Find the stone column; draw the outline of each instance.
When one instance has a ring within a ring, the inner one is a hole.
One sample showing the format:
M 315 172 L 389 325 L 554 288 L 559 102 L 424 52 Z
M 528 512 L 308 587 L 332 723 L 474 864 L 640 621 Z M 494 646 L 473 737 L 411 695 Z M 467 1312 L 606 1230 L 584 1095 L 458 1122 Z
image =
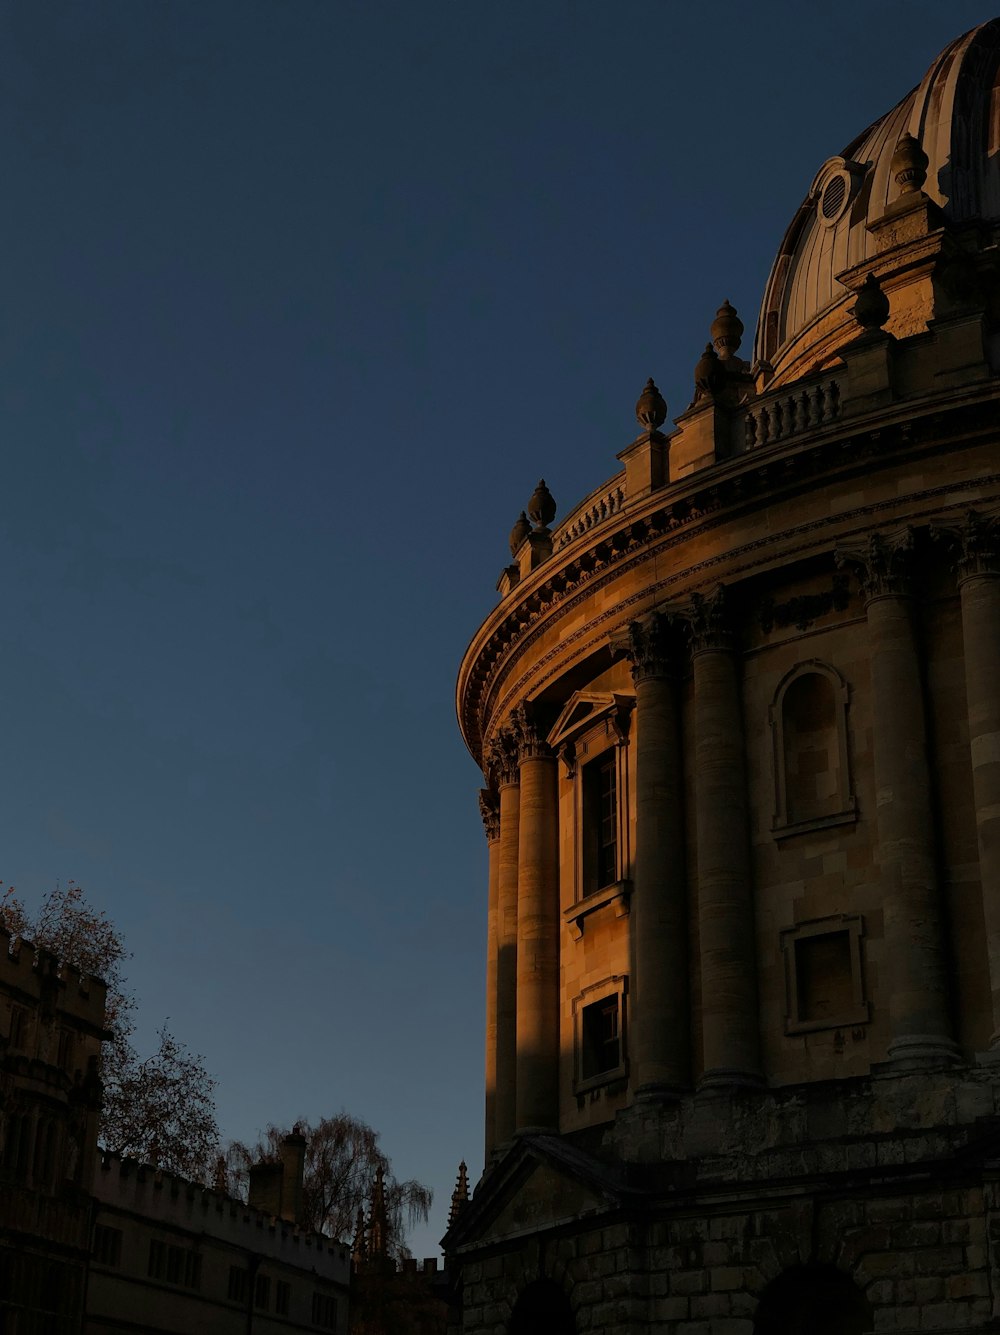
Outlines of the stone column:
M 539 735 L 532 717 L 523 704 L 516 711 L 514 722 L 520 746 L 520 822 L 517 877 L 517 990 L 516 1131 L 558 1128 L 559 1041 L 560 1036 L 559 973 L 560 916 L 558 874 L 558 818 L 556 761 Z
M 517 922 L 519 813 L 520 795 L 517 771 L 517 752 L 513 735 L 509 729 L 501 729 L 495 737 L 488 756 L 488 769 L 499 792 L 499 835 L 495 857 L 497 869 L 496 952 L 495 1144 L 499 1145 L 511 1139 L 515 1128 L 517 977 Z M 491 874 L 493 856 L 491 847 Z
M 683 780 L 669 617 L 658 612 L 640 622 L 630 624 L 627 635 L 612 647 L 629 658 L 636 695 L 635 734 L 636 758 L 636 838 L 631 916 L 634 971 L 631 987 L 629 1054 L 632 1086 L 638 1098 L 675 1097 L 690 1085 L 690 1030 L 687 955 L 688 944 L 683 813 Z
M 872 534 L 864 544 L 844 547 L 836 553 L 837 564 L 853 564 L 861 585 L 867 618 L 870 647 L 876 807 L 881 893 L 884 910 L 885 956 L 880 976 L 888 986 L 890 1038 L 888 1058 L 904 1068 L 934 1064 L 957 1055 L 950 1030 L 947 966 L 937 873 L 922 681 L 908 577 L 913 530 L 906 529 L 890 535 Z
M 1000 1056 L 1000 518 L 970 512 L 964 525 L 953 532 L 962 545 L 958 569 L 962 616 L 969 733 L 986 940 L 992 1001 L 993 1032 L 989 1047 Z
M 693 597 L 690 613 L 695 701 L 695 794 L 704 1071 L 700 1086 L 756 1085 L 761 1082 L 756 964 L 756 938 L 750 856 L 744 734 L 737 661 L 722 589 L 710 598 Z
M 498 798 L 488 789 L 481 789 L 479 797 L 480 810 L 488 845 L 488 897 L 486 975 L 485 1096 L 485 1150 L 487 1163 L 496 1143 L 497 1055 L 497 1035 L 498 1021 L 497 998 L 499 872 L 500 862 L 500 823 Z

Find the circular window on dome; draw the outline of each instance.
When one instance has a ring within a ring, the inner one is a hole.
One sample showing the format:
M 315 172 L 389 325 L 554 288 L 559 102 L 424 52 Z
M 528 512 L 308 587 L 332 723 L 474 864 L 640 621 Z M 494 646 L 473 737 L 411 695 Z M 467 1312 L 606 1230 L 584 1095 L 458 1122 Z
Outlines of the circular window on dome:
M 853 193 L 853 179 L 848 171 L 840 170 L 829 176 L 821 191 L 819 201 L 819 211 L 820 219 L 825 226 L 832 226 L 843 216 Z

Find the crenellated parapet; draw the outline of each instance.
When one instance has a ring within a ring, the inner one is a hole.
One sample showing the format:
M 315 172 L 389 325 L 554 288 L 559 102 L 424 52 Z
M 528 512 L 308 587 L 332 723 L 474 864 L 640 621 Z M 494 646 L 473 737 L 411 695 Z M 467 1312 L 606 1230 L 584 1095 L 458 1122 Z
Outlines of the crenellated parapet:
M 346 1244 L 300 1227 L 227 1195 L 171 1173 L 120 1155 L 104 1152 L 97 1163 L 92 1190 L 98 1205 L 135 1213 L 150 1221 L 187 1230 L 195 1229 L 226 1240 L 239 1247 L 253 1248 L 283 1260 L 296 1256 L 295 1263 L 325 1267 L 350 1267 L 350 1251 Z
M 106 986 L 103 980 L 88 975 L 75 966 L 59 960 L 53 953 L 27 940 L 12 937 L 0 924 L 0 995 L 8 995 L 26 1006 L 39 1009 L 43 1015 L 51 1016 L 58 1010 L 63 1018 L 97 1037 L 105 1036 L 105 1019 Z

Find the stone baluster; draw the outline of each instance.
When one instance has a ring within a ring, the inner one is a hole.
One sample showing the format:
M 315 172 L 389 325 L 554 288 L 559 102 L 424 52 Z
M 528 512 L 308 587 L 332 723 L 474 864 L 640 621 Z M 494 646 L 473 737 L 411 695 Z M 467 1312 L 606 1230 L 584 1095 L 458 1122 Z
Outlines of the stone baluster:
M 880 990 L 888 984 L 888 996 L 877 999 L 888 1006 L 890 1035 L 889 1060 L 904 1068 L 935 1064 L 958 1055 L 951 1034 L 946 959 L 935 853 L 923 692 L 908 572 L 913 532 L 907 529 L 890 535 L 872 534 L 866 542 L 845 546 L 836 553 L 837 563 L 854 567 L 864 596 L 870 646 L 875 785 L 881 897 L 884 910 L 885 951 Z
M 755 927 L 750 856 L 744 733 L 737 660 L 725 604 L 725 591 L 721 588 L 710 598 L 694 597 L 689 613 L 693 654 L 698 911 L 700 941 L 703 1054 L 702 1087 L 761 1083 L 760 1066 Z
M 515 1130 L 557 1129 L 558 1121 L 560 1014 L 559 981 L 560 909 L 558 875 L 558 815 L 556 760 L 538 732 L 534 718 L 525 705 L 516 708 L 513 721 L 519 746 L 520 816 L 517 874 L 517 974 Z
M 642 621 L 630 624 L 626 635 L 613 643 L 613 650 L 629 657 L 636 696 L 636 840 L 631 915 L 634 971 L 631 986 L 629 1051 L 632 1087 L 639 1098 L 675 1097 L 690 1085 L 690 1034 L 687 950 L 688 943 L 683 814 L 683 782 L 678 711 L 676 703 L 670 617 L 656 611 Z
M 952 532 L 960 543 L 959 576 L 970 745 L 986 941 L 992 1003 L 991 1051 L 1000 1056 L 1000 516 L 983 516 L 970 511 L 963 526 Z
M 513 732 L 503 727 L 496 734 L 489 750 L 487 766 L 499 794 L 499 835 L 497 853 L 496 971 L 496 1005 L 494 1143 L 498 1145 L 511 1139 L 515 1129 L 518 868 L 520 795 L 517 764 L 517 747 Z
M 485 1107 L 485 1148 L 487 1161 L 497 1142 L 496 1126 L 497 1078 L 497 1040 L 498 1018 L 497 1000 L 499 874 L 500 860 L 500 819 L 498 798 L 488 789 L 481 789 L 479 803 L 488 845 L 488 897 L 486 975 Z

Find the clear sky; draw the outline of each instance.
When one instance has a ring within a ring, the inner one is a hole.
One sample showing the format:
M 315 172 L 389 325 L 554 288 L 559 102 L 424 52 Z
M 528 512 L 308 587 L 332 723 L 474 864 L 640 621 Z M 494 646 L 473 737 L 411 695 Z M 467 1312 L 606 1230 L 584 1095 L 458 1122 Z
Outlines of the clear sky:
M 223 1135 L 250 1138 L 262 1125 L 349 1110 L 376 1126 L 398 1173 L 427 1181 L 437 1192 L 431 1225 L 411 1238 L 418 1255 L 436 1249 L 460 1157 L 480 1172 L 486 847 L 475 800 L 480 780 L 454 725 L 453 684 L 464 645 L 492 606 L 510 527 L 542 475 L 563 512 L 617 469 L 615 454 L 636 435 L 633 402 L 650 374 L 679 413 L 717 305 L 731 298 L 752 332 L 756 307 L 781 234 L 819 167 L 910 88 L 946 41 L 992 13 L 965 0 L 687 5 L 656 0 L 2 0 L 0 4 L 0 167 L 4 261 L 0 308 L 0 755 L 0 876 L 35 900 L 58 880 L 77 879 L 126 934 L 145 1044 L 165 1017 L 215 1074 Z

